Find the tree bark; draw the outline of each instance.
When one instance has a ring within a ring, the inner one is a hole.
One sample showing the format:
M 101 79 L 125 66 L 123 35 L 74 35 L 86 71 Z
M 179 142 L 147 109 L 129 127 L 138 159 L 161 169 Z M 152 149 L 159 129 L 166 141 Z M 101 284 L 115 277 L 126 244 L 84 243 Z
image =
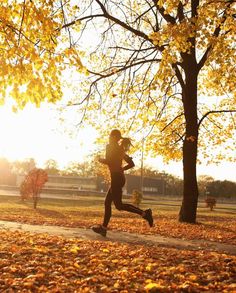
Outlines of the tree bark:
M 38 192 L 35 192 L 33 195 L 33 208 L 36 209 L 37 208 L 38 198 Z
M 197 78 L 198 74 L 196 66 L 197 65 L 192 63 L 190 67 L 188 62 L 188 67 L 185 71 L 186 79 L 185 86 L 183 90 L 183 98 L 184 112 L 186 124 L 186 133 L 183 145 L 183 177 L 184 181 L 183 192 L 183 199 L 181 208 L 179 214 L 179 222 L 195 223 L 196 221 L 198 198 L 197 171 L 196 173 L 197 154 L 198 134 L 197 102 Z

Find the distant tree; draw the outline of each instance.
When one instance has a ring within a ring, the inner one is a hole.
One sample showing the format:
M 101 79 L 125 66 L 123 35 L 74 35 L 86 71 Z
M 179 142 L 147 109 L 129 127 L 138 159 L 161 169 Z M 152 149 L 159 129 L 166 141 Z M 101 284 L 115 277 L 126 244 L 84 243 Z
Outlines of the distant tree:
M 209 191 L 208 190 L 208 185 L 215 180 L 214 179 L 214 178 L 208 175 L 200 175 L 198 178 L 198 185 L 199 191 L 199 195 L 203 196 L 207 196 Z
M 46 161 L 44 165 L 44 168 L 48 175 L 59 175 L 60 173 L 60 172 L 57 161 L 53 159 L 50 159 Z
M 143 169 L 143 176 L 146 177 L 158 178 L 159 179 L 164 180 L 165 188 L 165 193 L 168 195 L 172 195 L 181 196 L 183 192 L 183 180 L 176 177 L 167 173 L 164 173 L 154 169 L 150 167 L 146 167 L 144 168 Z M 140 168 L 136 168 L 129 171 L 131 175 L 141 176 L 141 170 Z
M 73 161 L 68 164 L 65 169 L 61 171 L 61 174 L 64 175 L 78 176 L 85 177 L 90 177 L 94 175 L 95 171 L 91 163 L 91 160 L 87 160 L 83 162 L 79 162 Z
M 31 170 L 35 168 L 36 168 L 36 164 L 34 159 L 32 158 L 27 158 L 27 159 L 15 161 L 11 163 L 12 167 L 12 172 L 16 174 L 24 175 L 28 173 Z
M 144 167 L 143 170 L 143 176 L 148 177 L 160 178 L 162 173 L 150 167 Z M 132 175 L 136 175 L 140 176 L 141 172 L 141 168 L 135 168 L 131 169 L 129 173 Z
M 225 180 L 223 181 L 218 180 L 210 182 L 207 186 L 207 189 L 209 193 L 210 196 L 219 197 L 236 197 L 236 183 L 234 182 L 229 181 Z
M 46 171 L 42 169 L 38 169 L 36 168 L 32 170 L 31 170 L 25 178 L 20 187 L 20 193 L 22 200 L 29 199 L 27 198 L 32 198 L 33 200 L 33 206 L 35 210 L 37 208 L 37 204 L 39 199 L 41 190 L 48 179 L 48 176 Z
M 183 192 L 183 180 L 179 178 L 177 178 L 171 175 L 168 175 L 165 180 L 166 180 L 166 194 L 169 195 L 181 196 Z

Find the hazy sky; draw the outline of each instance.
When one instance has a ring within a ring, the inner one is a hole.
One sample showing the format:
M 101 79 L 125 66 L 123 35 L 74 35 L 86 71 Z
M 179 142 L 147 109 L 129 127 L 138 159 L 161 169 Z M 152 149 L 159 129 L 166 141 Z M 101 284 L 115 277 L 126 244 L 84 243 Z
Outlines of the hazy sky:
M 43 104 L 39 109 L 32 105 L 27 105 L 25 109 L 13 114 L 10 103 L 0 107 L 0 134 L 1 138 L 0 147 L 0 156 L 3 156 L 10 160 L 18 160 L 33 157 L 41 168 L 46 160 L 50 159 L 54 159 L 58 161 L 60 167 L 66 166 L 69 161 L 82 161 L 84 156 L 92 152 L 97 148 L 94 143 L 95 135 L 95 131 L 89 127 L 83 131 L 81 130 L 75 137 L 71 137 L 63 131 L 63 127 L 58 122 L 56 106 L 49 104 Z M 210 175 L 216 179 L 236 181 L 236 163 L 232 164 L 223 162 L 221 164 L 208 166 L 198 165 L 198 175 Z M 162 158 L 153 159 L 147 158 L 145 164 L 150 166 L 159 171 L 164 171 L 182 178 L 182 163 L 163 164 Z M 138 153 L 135 159 L 136 166 L 139 166 L 140 157 Z
M 95 147 L 93 143 L 94 137 L 92 129 L 86 129 L 86 132 L 81 130 L 75 138 L 70 138 L 68 134 L 64 132 L 62 127 L 57 118 L 56 105 L 43 104 L 39 109 L 32 105 L 27 105 L 25 109 L 16 113 L 12 113 L 10 104 L 0 107 L 0 134 L 1 138 L 0 149 L 0 155 L 12 160 L 22 159 L 32 157 L 38 162 L 39 166 L 42 166 L 45 161 L 49 159 L 54 159 L 58 161 L 60 166 L 66 165 L 70 161 L 82 161 L 85 155 Z

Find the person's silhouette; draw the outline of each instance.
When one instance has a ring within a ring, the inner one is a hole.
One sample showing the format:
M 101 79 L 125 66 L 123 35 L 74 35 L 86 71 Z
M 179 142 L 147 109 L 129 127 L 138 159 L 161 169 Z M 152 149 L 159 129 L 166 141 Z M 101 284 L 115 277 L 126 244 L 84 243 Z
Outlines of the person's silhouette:
M 105 208 L 103 224 L 92 227 L 93 231 L 100 234 L 105 237 L 107 232 L 107 228 L 111 217 L 111 205 L 113 201 L 115 207 L 119 210 L 127 211 L 133 213 L 138 214 L 148 221 L 151 228 L 153 225 L 152 209 L 148 209 L 144 211 L 130 204 L 124 203 L 122 201 L 122 189 L 125 184 L 125 180 L 124 171 L 134 167 L 135 165 L 132 158 L 125 153 L 129 150 L 132 141 L 128 138 L 122 138 L 121 133 L 117 128 L 111 131 L 109 138 L 109 143 L 106 147 L 106 153 L 105 158 L 99 160 L 99 162 L 108 165 L 110 173 L 111 185 L 107 193 L 105 200 Z M 122 162 L 124 160 L 127 164 L 122 168 Z

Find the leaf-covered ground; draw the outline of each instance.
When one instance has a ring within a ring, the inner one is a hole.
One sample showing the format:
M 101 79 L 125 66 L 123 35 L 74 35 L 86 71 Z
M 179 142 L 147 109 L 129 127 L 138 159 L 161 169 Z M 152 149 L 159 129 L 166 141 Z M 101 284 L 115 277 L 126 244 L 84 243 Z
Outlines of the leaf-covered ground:
M 31 233 L 22 231 L 14 232 L 2 229 L 0 235 L 0 292 L 157 292 L 236 292 L 236 256 L 201 250 L 196 251 L 182 250 L 171 248 L 155 247 L 117 243 L 106 241 L 93 241 Z M 177 221 L 178 209 L 165 210 L 153 205 L 155 227 L 149 228 L 144 220 L 124 212 L 113 211 L 113 215 L 109 229 L 147 234 L 156 234 L 171 237 L 190 239 L 202 239 L 232 244 L 236 244 L 235 226 L 236 227 L 235 213 L 218 211 L 210 213 L 204 211 L 198 213 L 198 225 L 183 224 Z M 32 210 L 32 203 L 21 203 L 18 198 L 0 197 L 0 220 L 5 220 L 33 224 L 46 224 L 69 227 L 88 227 L 101 222 L 103 214 L 103 205 L 101 200 L 96 201 L 92 198 L 79 201 L 55 200 L 41 200 L 37 210 Z
M 177 219 L 178 217 L 178 212 L 170 213 L 167 211 L 156 211 L 154 208 L 154 217 L 155 225 L 153 228 L 149 228 L 146 222 L 138 216 L 124 212 L 113 211 L 113 216 L 110 223 L 109 228 L 113 230 L 124 231 L 135 233 L 160 235 L 168 237 L 172 237 L 192 240 L 195 239 L 201 239 L 236 245 L 236 216 L 232 215 L 224 216 L 211 213 L 213 215 L 198 215 L 198 224 L 193 225 L 184 223 L 179 223 Z M 40 207 L 36 210 L 33 210 L 31 206 L 19 204 L 12 207 L 8 207 L 4 208 L 0 206 L 0 220 L 14 221 L 23 223 L 55 225 L 69 227 L 84 227 L 88 228 L 95 224 L 101 223 L 103 216 L 103 209 L 95 210 L 91 208 L 72 207 L 68 208 L 57 206 L 44 208 Z
M 236 291 L 236 257 L 212 252 L 179 250 L 156 247 L 148 247 L 137 245 L 114 243 L 107 241 L 92 241 L 77 239 L 67 239 L 60 236 L 51 236 L 44 234 L 36 234 L 25 232 L 12 232 L 5 230 L 1 230 L 0 237 L 0 292 L 124 292 L 232 292 Z

